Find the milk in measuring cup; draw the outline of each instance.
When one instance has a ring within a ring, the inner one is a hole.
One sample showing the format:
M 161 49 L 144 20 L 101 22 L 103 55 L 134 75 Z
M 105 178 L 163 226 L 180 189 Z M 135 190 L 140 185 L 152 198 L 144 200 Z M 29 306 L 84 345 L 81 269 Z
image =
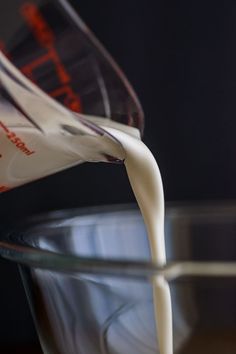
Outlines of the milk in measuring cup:
M 89 119 L 85 119 L 81 116 L 79 117 L 74 113 L 69 111 L 52 99 L 36 86 L 27 79 L 0 53 L 0 80 L 1 88 L 6 97 L 2 97 L 0 105 L 0 191 L 4 191 L 67 168 L 85 161 L 107 161 L 107 157 L 110 154 L 120 160 L 124 159 L 124 152 L 120 143 L 113 138 L 105 131 L 89 123 Z
M 85 161 L 101 161 L 105 160 L 103 153 L 111 154 L 111 156 L 120 155 L 121 147 L 114 142 L 106 135 L 101 136 L 95 135 L 71 135 L 65 131 L 60 134 L 51 132 L 47 134 L 44 134 L 21 117 L 22 124 L 19 126 L 19 113 L 16 111 L 6 111 L 0 108 L 0 191 L 4 191 L 65 169 Z

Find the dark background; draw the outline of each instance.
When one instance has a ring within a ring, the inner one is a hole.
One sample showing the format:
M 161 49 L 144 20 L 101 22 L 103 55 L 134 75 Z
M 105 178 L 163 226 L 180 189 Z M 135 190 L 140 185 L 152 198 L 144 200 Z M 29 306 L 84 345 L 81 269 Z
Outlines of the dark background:
M 236 198 L 236 169 L 235 165 L 236 143 L 235 134 L 236 118 L 236 1 L 161 1 L 155 0 L 97 1 L 79 0 L 77 4 L 81 16 L 117 61 L 134 87 L 140 99 L 146 116 L 144 141 L 154 153 L 160 167 L 164 183 L 166 201 L 185 201 L 231 199 Z M 13 226 L 16 219 L 22 219 L 32 214 L 53 209 L 130 202 L 134 201 L 123 166 L 102 164 L 85 164 L 80 166 L 2 194 L 0 200 L 0 220 Z M 30 335 L 28 320 L 29 314 L 23 306 L 22 286 L 16 282 L 16 270 L 5 261 L 1 261 L 0 268 L 2 273 L 0 298 L 1 318 L 0 341 L 8 341 L 13 337 L 17 340 L 26 340 Z M 13 312 L 17 314 L 13 324 L 12 317 Z

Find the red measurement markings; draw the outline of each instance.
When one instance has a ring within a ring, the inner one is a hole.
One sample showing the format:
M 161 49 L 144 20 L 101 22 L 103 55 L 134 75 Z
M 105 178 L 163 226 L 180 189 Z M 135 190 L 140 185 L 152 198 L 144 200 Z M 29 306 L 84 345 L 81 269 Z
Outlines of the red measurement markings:
M 81 104 L 80 100 L 78 96 L 69 85 L 71 78 L 67 72 L 55 48 L 55 37 L 53 32 L 43 17 L 38 8 L 34 4 L 30 3 L 25 3 L 21 8 L 22 14 L 28 25 L 31 29 L 37 41 L 46 51 L 45 53 L 31 62 L 21 68 L 21 70 L 26 76 L 35 81 L 34 78 L 34 70 L 40 66 L 48 62 L 52 62 L 56 70 L 57 76 L 60 82 L 61 86 L 51 92 L 47 92 L 53 97 L 56 98 L 63 97 L 63 101 L 65 105 L 74 111 L 81 112 Z
M 28 156 L 29 156 L 35 153 L 35 151 L 30 150 L 22 140 L 21 138 L 17 136 L 14 132 L 10 131 L 5 124 L 1 121 L 0 122 L 0 126 L 6 135 L 6 136 L 16 147 L 18 149 L 23 153 Z
M 41 45 L 42 46 L 47 48 L 51 48 L 54 44 L 55 39 L 54 35 L 52 31 L 45 20 L 44 19 L 36 5 L 32 3 L 28 2 L 25 2 L 21 7 L 21 12 L 23 15 L 28 24 L 31 28 L 36 38 Z
M 0 192 L 4 192 L 9 190 L 11 188 L 3 185 L 0 185 Z
M 77 112 L 81 112 L 81 106 L 80 101 L 78 98 L 78 97 L 71 88 L 71 87 L 67 85 L 62 87 L 61 87 L 51 92 L 50 93 L 51 96 L 55 98 L 58 97 L 65 96 L 64 101 L 64 102 L 66 106 L 72 108 L 70 109 Z

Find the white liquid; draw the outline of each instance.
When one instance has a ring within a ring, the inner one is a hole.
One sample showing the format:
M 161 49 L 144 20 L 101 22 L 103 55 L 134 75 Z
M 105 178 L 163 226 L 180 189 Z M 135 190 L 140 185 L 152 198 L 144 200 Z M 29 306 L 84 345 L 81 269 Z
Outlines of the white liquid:
M 29 155 L 20 150 L 12 141 L 8 139 L 4 130 L 0 128 L 0 191 L 2 186 L 11 188 L 53 173 L 84 161 L 101 161 L 102 157 L 98 151 L 105 151 L 115 156 L 120 152 L 119 147 L 113 142 L 105 136 L 69 136 L 49 133 L 51 134 L 44 135 L 35 128 L 31 126 L 26 126 L 16 127 L 11 117 L 11 123 L 5 113 L 4 121 L 11 124 L 7 128 L 19 137 L 33 153 Z M 161 176 L 155 160 L 153 156 L 149 150 L 140 140 L 114 128 L 105 128 L 122 143 L 126 155 L 125 160 L 125 164 L 128 176 L 146 225 L 150 244 L 153 262 L 160 266 L 166 263 L 164 236 L 164 200 Z M 161 354 L 173 354 L 172 321 L 171 301 L 169 287 L 165 279 L 159 276 L 153 279 L 153 291 L 156 321 L 158 328 L 157 332 L 159 345 Z
M 105 159 L 100 151 L 123 159 L 123 149 L 119 144 L 106 135 L 98 136 L 78 121 L 74 119 L 70 112 L 59 105 L 28 80 L 0 53 L 0 63 L 18 78 L 16 82 L 3 71 L 0 71 L 0 79 L 17 103 L 37 124 L 45 134 L 43 134 L 20 113 L 13 108 L 6 105 L 0 107 L 0 145 L 0 192 L 7 188 L 11 188 L 53 173 L 84 161 L 101 161 Z M 159 265 L 165 264 L 166 260 L 164 238 L 164 201 L 162 183 L 159 169 L 153 156 L 146 146 L 139 140 L 119 130 L 107 126 L 104 128 L 121 142 L 126 153 L 125 164 L 129 179 L 145 222 L 147 228 L 151 249 L 153 262 Z M 158 329 L 157 333 L 161 354 L 173 354 L 172 317 L 170 293 L 168 285 L 164 278 L 159 276 L 153 279 L 155 314 Z M 66 135 L 60 128 L 65 124 L 83 133 L 74 136 Z M 27 149 L 22 148 L 22 143 Z M 15 134 L 13 139 L 11 133 Z
M 162 181 L 158 166 L 150 150 L 139 140 L 115 129 L 108 129 L 122 144 L 126 152 L 125 165 L 129 179 L 131 185 L 135 195 L 146 225 L 150 244 L 153 262 L 160 266 L 165 264 L 166 260 L 164 233 L 164 199 Z M 160 352 L 162 354 L 173 354 L 172 311 L 169 285 L 163 277 L 158 276 L 153 279 L 153 290 L 156 322 L 158 327 L 157 333 Z
M 46 135 L 39 130 L 19 112 L 12 107 L 0 106 L 0 193 L 2 186 L 10 189 L 54 173 L 85 161 L 89 161 L 93 162 L 100 161 L 107 161 L 103 153 L 122 158 L 124 153 L 123 148 L 107 135 L 98 135 L 90 131 L 86 134 L 72 135 L 64 131 L 57 131 L 50 130 Z M 65 116 L 59 116 L 60 124 L 65 124 L 72 129 L 78 129 L 80 122 Z M 41 111 L 42 115 L 47 116 L 48 113 L 45 107 Z
M 79 161 L 100 161 L 102 157 L 99 153 L 102 149 L 115 156 L 120 152 L 119 148 L 105 136 L 66 136 L 55 134 L 51 134 L 44 135 L 35 128 L 31 126 L 27 126 L 15 127 L 12 114 L 10 122 L 5 113 L 4 120 L 9 123 L 8 128 L 20 137 L 34 153 L 29 155 L 26 154 L 17 148 L 7 137 L 3 129 L 0 128 L 0 153 L 2 156 L 0 159 L 0 186 L 13 187 L 17 186 L 53 173 L 79 163 Z M 125 165 L 130 182 L 145 222 L 148 234 L 151 250 L 153 262 L 160 266 L 166 263 L 164 235 L 164 200 L 162 182 L 158 166 L 153 156 L 149 150 L 140 140 L 114 128 L 103 127 L 107 130 L 121 142 L 125 151 Z M 157 332 L 160 354 L 173 354 L 172 321 L 172 315 L 170 294 L 169 287 L 164 278 L 159 276 L 153 279 L 153 291 L 156 323 L 158 328 Z M 19 116 L 17 120 L 19 124 Z

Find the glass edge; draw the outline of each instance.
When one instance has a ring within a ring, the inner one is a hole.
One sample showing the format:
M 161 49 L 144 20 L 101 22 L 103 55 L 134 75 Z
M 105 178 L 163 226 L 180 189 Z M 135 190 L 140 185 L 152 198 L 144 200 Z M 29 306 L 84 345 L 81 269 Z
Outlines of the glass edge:
M 236 277 L 236 262 L 212 261 L 185 261 L 167 262 L 164 266 L 159 266 L 149 262 L 107 259 L 89 258 L 70 255 L 65 255 L 43 250 L 38 250 L 28 247 L 11 244 L 4 242 L 0 242 L 0 255 L 6 259 L 31 268 L 36 268 L 68 273 L 68 272 L 112 276 L 128 278 L 143 279 L 152 278 L 161 276 L 170 281 L 182 278 L 191 277 Z

